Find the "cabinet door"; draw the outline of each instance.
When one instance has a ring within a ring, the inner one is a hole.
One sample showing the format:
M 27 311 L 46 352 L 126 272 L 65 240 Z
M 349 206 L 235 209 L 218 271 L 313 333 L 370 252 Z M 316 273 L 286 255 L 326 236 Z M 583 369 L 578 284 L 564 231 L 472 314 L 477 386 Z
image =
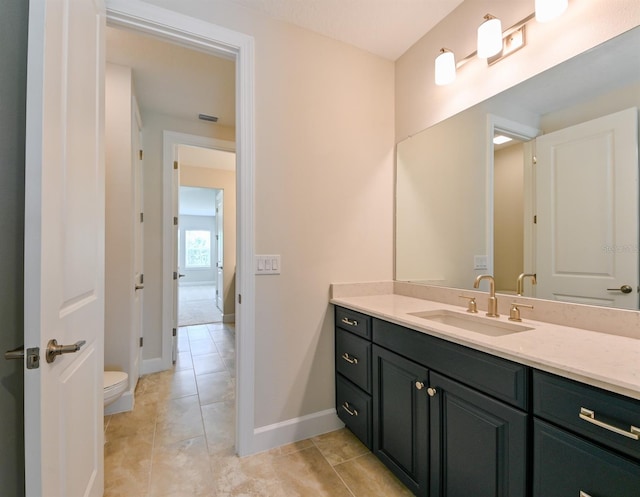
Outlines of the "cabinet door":
M 426 388 L 429 370 L 387 350 L 374 345 L 372 355 L 374 385 L 373 410 L 374 454 L 417 496 L 426 496 L 428 492 L 428 400 Z
M 567 496 L 596 497 L 637 497 L 640 493 L 640 465 L 589 442 L 535 418 L 534 425 L 534 478 L 533 493 L 534 497 L 563 497 Z
M 431 462 L 430 475 L 431 497 L 522 497 L 526 496 L 527 476 L 527 414 L 431 371 L 429 386 L 437 392 L 430 399 L 430 458 Z

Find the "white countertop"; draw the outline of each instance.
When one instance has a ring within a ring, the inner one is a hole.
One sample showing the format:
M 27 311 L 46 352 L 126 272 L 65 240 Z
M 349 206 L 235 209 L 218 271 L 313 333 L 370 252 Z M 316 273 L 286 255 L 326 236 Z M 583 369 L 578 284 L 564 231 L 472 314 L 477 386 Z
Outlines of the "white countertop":
M 331 303 L 370 315 L 424 333 L 542 370 L 573 379 L 636 399 L 640 399 L 640 340 L 636 339 L 531 320 L 524 318 L 521 324 L 534 329 L 526 331 L 520 331 L 509 335 L 494 337 L 423 319 L 409 314 L 417 312 L 444 309 L 465 314 L 465 308 L 442 303 L 394 294 L 340 297 L 331 298 Z M 507 316 L 485 319 L 512 323 Z M 474 316 L 484 317 L 485 313 L 481 311 Z

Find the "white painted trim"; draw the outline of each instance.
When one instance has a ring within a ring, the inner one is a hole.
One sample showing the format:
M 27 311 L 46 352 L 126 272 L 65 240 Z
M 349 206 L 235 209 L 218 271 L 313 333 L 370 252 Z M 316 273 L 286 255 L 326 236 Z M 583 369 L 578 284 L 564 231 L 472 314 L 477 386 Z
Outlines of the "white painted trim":
M 255 452 L 254 444 L 255 334 L 255 283 L 252 271 L 255 241 L 254 177 L 255 163 L 255 57 L 253 37 L 194 18 L 136 0 L 107 0 L 107 22 L 111 25 L 117 25 L 161 37 L 167 40 L 221 56 L 236 59 L 236 98 L 237 184 L 237 259 L 236 296 L 242 295 L 242 304 L 236 306 L 237 321 L 236 348 L 238 355 L 236 365 L 237 384 L 236 405 L 236 452 L 242 456 Z
M 128 391 L 124 392 L 122 396 L 117 400 L 108 406 L 104 408 L 104 415 L 110 415 L 118 413 L 127 412 L 133 410 L 134 406 L 134 393 L 132 389 Z
M 162 358 L 154 358 L 150 359 L 143 359 L 140 369 L 140 375 L 150 374 L 163 371 L 167 369 L 164 365 Z
M 334 408 L 281 422 L 254 429 L 254 448 L 255 452 L 262 452 L 279 446 L 297 441 L 306 439 L 336 430 L 344 427 L 344 423 L 338 417 Z

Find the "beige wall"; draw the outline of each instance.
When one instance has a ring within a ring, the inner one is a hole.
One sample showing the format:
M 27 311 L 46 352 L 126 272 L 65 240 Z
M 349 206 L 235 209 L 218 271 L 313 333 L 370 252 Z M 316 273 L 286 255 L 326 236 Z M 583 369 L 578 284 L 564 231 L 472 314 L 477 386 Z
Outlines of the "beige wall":
M 341 281 L 384 280 L 392 279 L 393 223 L 394 63 L 341 43 L 279 21 L 271 20 L 223 0 L 212 3 L 195 0 L 154 0 L 148 2 L 253 36 L 255 40 L 256 161 L 255 168 L 256 253 L 282 255 L 281 275 L 256 277 L 256 298 L 255 425 L 261 427 L 334 407 L 333 313 L 328 303 L 330 282 Z M 148 180 L 145 200 L 150 217 L 161 212 L 160 174 Z M 145 248 L 160 262 L 161 240 L 158 220 L 157 241 L 146 237 Z M 160 307 L 145 326 L 160 330 Z M 153 280 L 161 294 L 161 280 Z M 152 140 L 145 134 L 147 148 Z M 160 305 L 160 294 L 155 302 Z
M 499 17 L 506 28 L 533 12 L 533 1 L 476 0 L 464 2 L 433 30 L 421 39 L 396 62 L 395 102 L 396 106 L 396 141 L 398 142 L 491 96 L 640 24 L 640 11 L 637 0 L 572 0 L 564 15 L 552 22 L 543 24 L 532 22 L 527 25 L 528 46 L 487 69 L 485 62 L 476 58 L 460 68 L 455 84 L 439 87 L 434 84 L 434 60 L 442 46 L 451 49 L 460 60 L 475 50 L 476 29 L 487 11 Z
M 163 225 L 162 221 L 163 203 L 163 134 L 165 130 L 231 141 L 236 139 L 232 128 L 195 121 L 178 119 L 163 115 L 142 110 L 144 154 L 144 251 L 145 287 L 143 320 L 144 332 L 144 340 L 143 359 L 148 360 L 162 358 L 162 291 L 163 287 L 162 270 Z
M 195 167 L 187 165 L 181 165 L 180 174 L 180 186 L 203 187 L 220 189 L 224 191 L 223 198 L 224 248 L 223 290 L 224 300 L 224 316 L 231 316 L 235 314 L 236 232 L 236 172 L 209 168 Z
M 486 232 L 486 169 L 481 166 L 488 149 L 485 130 L 487 113 L 481 105 L 443 122 L 424 133 L 420 133 L 397 145 L 396 262 L 396 279 L 402 281 L 419 281 L 448 286 L 469 288 L 476 276 L 487 271 L 474 270 L 474 255 L 487 255 Z
M 494 155 L 494 272 L 496 291 L 516 291 L 516 283 L 519 275 L 524 269 L 524 149 L 522 143 L 517 143 L 511 146 L 496 151 Z

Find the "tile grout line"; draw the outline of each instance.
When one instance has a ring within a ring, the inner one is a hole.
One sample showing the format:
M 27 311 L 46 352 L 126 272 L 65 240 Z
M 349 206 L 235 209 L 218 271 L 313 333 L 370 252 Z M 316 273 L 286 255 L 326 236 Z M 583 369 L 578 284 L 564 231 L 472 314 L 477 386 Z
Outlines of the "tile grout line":
M 324 454 L 320 448 L 316 443 L 314 439 L 316 437 L 311 437 L 311 441 L 313 445 L 318 451 L 339 479 L 343 484 L 352 497 L 357 497 L 335 468 L 336 466 L 332 465 L 331 463 Z M 351 458 L 351 460 L 355 458 Z M 345 462 L 347 461 L 342 461 Z

